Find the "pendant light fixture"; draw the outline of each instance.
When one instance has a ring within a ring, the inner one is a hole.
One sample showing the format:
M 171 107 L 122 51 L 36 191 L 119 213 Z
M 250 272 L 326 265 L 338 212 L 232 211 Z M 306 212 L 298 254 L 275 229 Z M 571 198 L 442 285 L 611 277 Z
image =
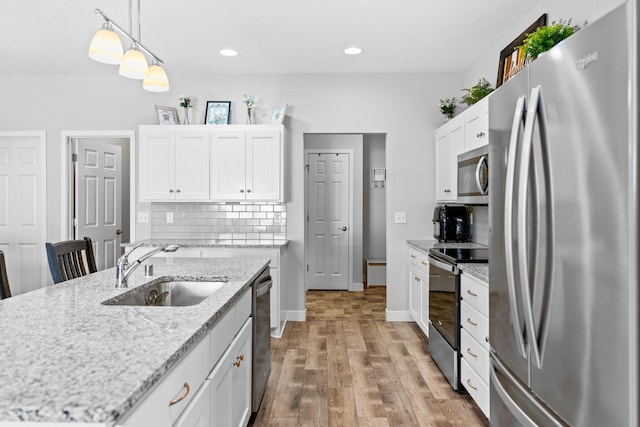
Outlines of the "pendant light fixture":
M 105 21 L 103 28 L 96 33 L 90 45 L 89 52 L 89 57 L 97 61 L 115 65 L 119 64 L 119 74 L 126 77 L 143 80 L 143 89 L 154 92 L 164 92 L 169 90 L 169 83 L 166 73 L 163 68 L 164 62 L 140 43 L 140 4 L 138 0 L 138 36 L 137 40 L 110 19 L 100 10 L 96 8 L 95 13 Z M 122 36 L 131 42 L 131 48 L 123 55 L 122 45 L 119 36 L 112 30 L 115 30 Z M 132 27 L 132 6 L 130 0 L 130 27 Z M 148 66 L 146 54 L 152 58 L 152 65 Z

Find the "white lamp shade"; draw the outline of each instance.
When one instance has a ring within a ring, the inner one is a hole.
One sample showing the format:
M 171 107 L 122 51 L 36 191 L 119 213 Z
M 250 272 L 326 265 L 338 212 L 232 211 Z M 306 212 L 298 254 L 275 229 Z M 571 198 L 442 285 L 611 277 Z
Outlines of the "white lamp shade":
M 169 85 L 168 78 L 165 71 L 161 66 L 157 64 L 152 64 L 148 69 L 148 73 L 146 77 L 143 82 L 143 88 L 148 91 L 155 92 L 165 92 L 169 90 Z
M 120 39 L 115 32 L 109 29 L 103 28 L 95 34 L 90 44 L 89 53 L 89 57 L 95 60 L 103 63 L 116 65 L 121 63 L 123 58 L 123 48 Z
M 134 79 L 143 79 L 147 76 L 148 70 L 148 65 L 145 56 L 137 48 L 133 47 L 126 52 L 119 68 L 119 74 L 126 77 Z

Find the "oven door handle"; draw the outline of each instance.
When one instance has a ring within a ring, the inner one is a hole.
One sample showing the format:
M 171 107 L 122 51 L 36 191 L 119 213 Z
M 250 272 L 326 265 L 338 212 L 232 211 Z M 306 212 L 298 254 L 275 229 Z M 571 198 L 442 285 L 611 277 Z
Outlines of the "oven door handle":
M 434 266 L 441 269 L 454 274 L 458 274 L 459 270 L 457 266 L 443 262 L 429 255 L 428 260 L 429 258 L 429 263 Z

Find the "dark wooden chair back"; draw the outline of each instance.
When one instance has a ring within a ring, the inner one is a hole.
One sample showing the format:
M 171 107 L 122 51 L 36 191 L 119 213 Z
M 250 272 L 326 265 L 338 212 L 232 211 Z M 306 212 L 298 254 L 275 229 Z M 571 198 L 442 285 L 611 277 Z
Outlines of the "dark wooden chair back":
M 72 240 L 55 243 L 46 243 L 46 248 L 49 265 L 54 284 L 86 275 L 97 271 L 91 239 L 86 237 L 82 240 Z
M 4 254 L 1 250 L 0 252 L 0 300 L 11 297 L 11 293 L 10 291 L 6 266 Z

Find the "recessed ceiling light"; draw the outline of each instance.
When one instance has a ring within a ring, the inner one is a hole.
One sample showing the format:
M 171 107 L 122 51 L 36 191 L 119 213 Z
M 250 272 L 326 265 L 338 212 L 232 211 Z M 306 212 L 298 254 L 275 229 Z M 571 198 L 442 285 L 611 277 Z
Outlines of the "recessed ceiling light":
M 237 56 L 238 54 L 238 52 L 232 49 L 224 49 L 220 51 L 220 54 L 224 56 Z
M 356 55 L 361 53 L 362 51 L 362 49 L 354 46 L 352 47 L 350 47 L 344 50 L 344 53 L 350 55 Z

